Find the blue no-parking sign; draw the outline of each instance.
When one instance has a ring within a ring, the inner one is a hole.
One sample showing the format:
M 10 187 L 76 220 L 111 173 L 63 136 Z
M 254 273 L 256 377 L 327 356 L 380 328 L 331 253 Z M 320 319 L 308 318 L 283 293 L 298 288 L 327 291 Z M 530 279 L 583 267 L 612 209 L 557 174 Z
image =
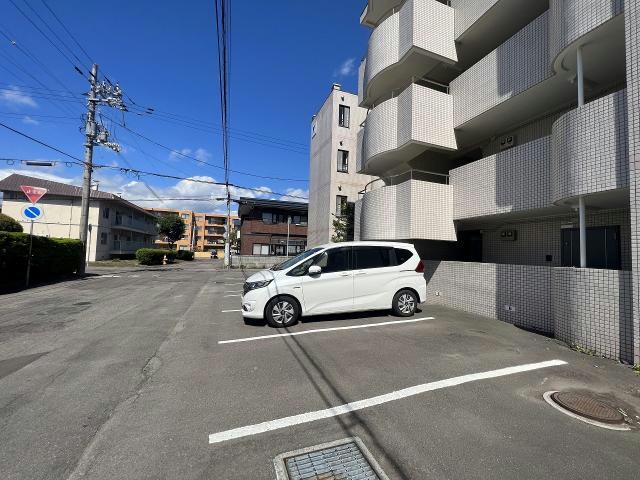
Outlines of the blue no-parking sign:
M 34 221 L 38 219 L 42 216 L 43 212 L 42 208 L 34 205 L 30 205 L 23 208 L 22 213 L 24 218 L 30 221 Z

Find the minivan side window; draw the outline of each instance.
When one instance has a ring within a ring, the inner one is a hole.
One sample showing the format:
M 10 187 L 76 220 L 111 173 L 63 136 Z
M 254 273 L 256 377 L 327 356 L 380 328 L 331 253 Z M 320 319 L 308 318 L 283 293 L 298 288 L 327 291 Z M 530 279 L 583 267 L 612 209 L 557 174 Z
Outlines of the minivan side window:
M 359 247 L 354 247 L 354 251 L 355 269 L 367 269 L 388 267 L 394 264 L 392 257 L 392 248 L 388 247 L 366 246 Z
M 414 254 L 410 251 L 405 249 L 395 248 L 395 252 L 397 263 L 397 265 L 401 265 L 408 261 L 413 255 Z
M 351 270 L 350 265 L 350 247 L 343 247 L 339 248 L 334 248 L 326 251 L 319 255 L 317 259 L 315 259 L 314 264 L 320 266 L 322 269 L 322 273 L 331 273 Z

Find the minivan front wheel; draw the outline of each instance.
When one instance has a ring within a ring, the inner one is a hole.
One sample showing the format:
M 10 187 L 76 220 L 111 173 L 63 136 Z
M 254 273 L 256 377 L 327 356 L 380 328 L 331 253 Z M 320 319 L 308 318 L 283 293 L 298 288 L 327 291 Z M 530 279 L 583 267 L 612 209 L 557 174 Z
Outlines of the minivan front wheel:
M 416 294 L 410 290 L 407 289 L 398 291 L 393 299 L 392 307 L 394 314 L 400 316 L 404 317 L 408 317 L 414 315 L 417 307 L 418 301 Z
M 265 309 L 267 323 L 271 326 L 277 328 L 289 327 L 297 323 L 300 313 L 298 303 L 290 297 L 286 296 L 280 296 L 272 298 Z

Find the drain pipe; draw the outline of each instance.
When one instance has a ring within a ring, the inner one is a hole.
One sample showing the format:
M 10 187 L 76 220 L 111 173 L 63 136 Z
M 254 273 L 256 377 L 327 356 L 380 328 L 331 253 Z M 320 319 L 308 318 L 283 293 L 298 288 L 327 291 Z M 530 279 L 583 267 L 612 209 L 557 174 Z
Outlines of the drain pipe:
M 583 63 L 582 46 L 579 46 L 577 50 L 577 73 L 578 95 L 578 106 L 580 107 L 584 106 L 585 101 L 584 90 L 584 78 Z
M 585 206 L 584 197 L 580 195 L 579 200 L 579 233 L 580 255 L 580 268 L 586 268 L 587 264 L 586 245 L 586 229 L 585 210 Z

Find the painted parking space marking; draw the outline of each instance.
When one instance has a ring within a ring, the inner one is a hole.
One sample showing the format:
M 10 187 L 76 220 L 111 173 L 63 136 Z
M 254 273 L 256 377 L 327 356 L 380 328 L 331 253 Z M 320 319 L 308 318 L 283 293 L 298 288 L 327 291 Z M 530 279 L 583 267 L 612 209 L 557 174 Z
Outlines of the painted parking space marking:
M 335 327 L 320 329 L 314 329 L 297 332 L 261 336 L 219 341 L 218 344 L 226 344 L 237 343 L 261 340 L 285 337 L 304 335 L 316 333 L 335 331 L 359 329 L 393 325 L 415 323 L 434 319 L 434 317 L 422 317 L 424 318 L 373 323 L 369 324 L 348 326 L 342 327 Z
M 455 377 L 448 379 L 418 385 L 378 396 L 325 409 L 301 414 L 220 432 L 209 435 L 209 443 L 213 444 L 244 437 L 333 417 L 413 396 L 427 392 L 457 386 L 467 383 L 495 378 L 567 364 L 564 360 L 552 360 L 543 362 L 515 366 L 489 371 Z
M 229 297 L 239 297 L 242 295 L 240 294 L 228 294 L 223 296 L 224 298 Z
M 222 310 L 221 313 L 240 312 L 243 310 L 239 309 L 233 309 L 231 310 Z

